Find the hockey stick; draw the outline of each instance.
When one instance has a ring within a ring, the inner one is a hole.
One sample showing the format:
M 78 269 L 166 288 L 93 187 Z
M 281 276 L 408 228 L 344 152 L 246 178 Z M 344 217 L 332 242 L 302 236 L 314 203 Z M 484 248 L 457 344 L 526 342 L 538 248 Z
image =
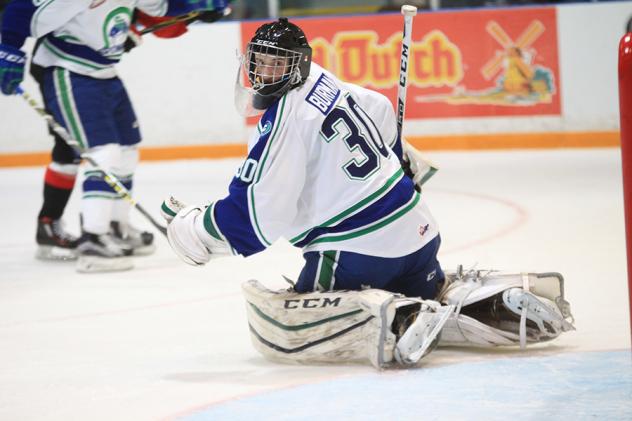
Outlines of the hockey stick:
M 181 16 L 177 16 L 171 19 L 164 21 L 152 26 L 144 28 L 139 32 L 141 36 L 182 22 L 188 22 L 193 21 L 199 17 L 202 12 L 198 11 L 193 11 Z M 226 7 L 223 12 L 223 17 L 228 16 L 232 11 L 231 7 Z
M 161 22 L 155 25 L 145 28 L 140 31 L 140 35 L 144 35 L 148 33 L 151 33 L 169 26 L 182 22 L 193 20 L 199 16 L 200 12 L 194 11 L 195 12 L 190 12 L 184 15 L 178 16 L 166 21 Z
M 411 48 L 411 43 L 413 20 L 417 13 L 417 7 L 410 5 L 402 5 L 401 12 L 404 17 L 404 21 L 402 45 L 400 60 L 400 73 L 398 86 L 397 115 L 397 128 L 399 136 L 401 140 L 403 150 L 409 150 L 407 159 L 404 153 L 405 161 L 415 161 L 415 165 L 417 172 L 412 178 L 418 188 L 434 175 L 438 169 L 435 165 L 431 163 L 422 157 L 419 151 L 406 142 L 403 136 L 403 128 L 408 80 L 408 64 Z M 413 162 L 408 162 L 408 168 L 413 167 Z
M 405 105 L 407 89 L 408 69 L 408 62 L 411 44 L 411 40 L 413 21 L 414 16 L 417 14 L 417 10 L 416 6 L 406 5 L 401 6 L 401 12 L 404 16 L 404 22 L 402 46 L 400 61 L 400 74 L 398 88 L 397 119 L 397 125 L 399 134 L 401 138 L 403 127 L 403 122 L 405 110 Z
M 104 174 L 104 181 L 117 193 L 129 202 L 157 229 L 166 236 L 167 232 L 166 228 L 155 220 L 139 203 L 135 201 L 130 192 L 114 175 L 102 167 L 88 154 L 83 151 L 81 146 L 68 132 L 65 128 L 55 121 L 52 115 L 48 113 L 26 92 L 19 86 L 15 92 L 22 97 L 38 114 L 44 118 L 52 131 L 58 135 L 83 159 L 84 159 Z

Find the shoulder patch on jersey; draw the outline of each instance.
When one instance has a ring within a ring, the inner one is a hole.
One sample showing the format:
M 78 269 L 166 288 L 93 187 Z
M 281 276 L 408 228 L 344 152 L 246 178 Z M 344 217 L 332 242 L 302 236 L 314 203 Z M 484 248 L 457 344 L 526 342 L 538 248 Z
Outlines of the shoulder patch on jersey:
M 318 80 L 306 98 L 306 101 L 320 111 L 323 115 L 327 115 L 340 95 L 340 91 L 333 80 L 325 74 L 323 73 Z
M 271 131 L 272 127 L 272 123 L 270 121 L 266 121 L 265 124 L 262 125 L 260 120 L 260 122 L 257 128 L 260 136 L 266 135 L 267 134 Z

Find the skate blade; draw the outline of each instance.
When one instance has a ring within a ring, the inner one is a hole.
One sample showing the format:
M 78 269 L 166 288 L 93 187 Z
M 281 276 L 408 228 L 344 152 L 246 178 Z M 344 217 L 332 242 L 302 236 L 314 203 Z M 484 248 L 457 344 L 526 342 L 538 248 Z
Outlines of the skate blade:
M 151 244 L 149 245 L 133 248 L 133 250 L 132 255 L 137 256 L 145 256 L 153 254 L 155 252 L 156 248 L 155 244 Z
M 49 246 L 39 245 L 35 255 L 36 259 L 40 260 L 49 261 L 71 261 L 76 260 L 78 256 L 76 249 L 72 249 L 59 247 L 55 246 Z
M 94 256 L 79 256 L 76 269 L 79 273 L 97 273 L 123 271 L 133 269 L 134 266 L 133 261 L 130 257 L 122 257 L 110 258 Z

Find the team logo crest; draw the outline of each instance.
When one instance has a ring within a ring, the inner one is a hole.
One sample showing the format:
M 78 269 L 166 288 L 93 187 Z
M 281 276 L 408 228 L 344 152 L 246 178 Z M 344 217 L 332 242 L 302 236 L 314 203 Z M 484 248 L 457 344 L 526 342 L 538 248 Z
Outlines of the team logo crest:
M 263 136 L 267 134 L 271 131 L 272 127 L 272 123 L 270 121 L 266 121 L 259 129 L 260 136 Z
M 117 59 L 124 53 L 124 45 L 128 35 L 132 14 L 130 8 L 120 7 L 110 12 L 105 21 L 103 29 L 104 43 L 104 48 L 98 51 L 106 57 L 113 59 Z

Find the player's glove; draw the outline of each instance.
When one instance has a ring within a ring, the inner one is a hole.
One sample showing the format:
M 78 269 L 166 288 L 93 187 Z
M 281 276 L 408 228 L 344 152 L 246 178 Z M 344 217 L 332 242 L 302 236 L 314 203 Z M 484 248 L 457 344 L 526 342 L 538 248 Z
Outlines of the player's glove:
M 26 56 L 21 50 L 10 45 L 0 43 L 0 87 L 3 94 L 7 95 L 11 95 L 15 93 L 17 88 L 24 78 L 24 69 L 26 60 Z
M 403 152 L 402 167 L 406 175 L 412 179 L 415 186 L 416 191 L 421 192 L 422 185 L 430 178 L 431 178 L 438 169 L 435 165 L 423 158 L 418 150 L 403 140 L 402 145 Z
M 205 265 L 213 258 L 232 254 L 229 245 L 224 241 L 214 236 L 207 231 L 204 224 L 204 215 L 209 205 L 197 206 L 187 206 L 173 197 L 168 197 L 161 206 L 161 213 L 168 223 L 167 234 L 170 245 L 176 254 L 186 263 L 195 266 Z
M 192 12 L 199 12 L 212 10 L 219 11 L 223 11 L 228 5 L 229 1 L 225 0 L 170 0 L 167 15 L 174 16 L 183 15 Z

